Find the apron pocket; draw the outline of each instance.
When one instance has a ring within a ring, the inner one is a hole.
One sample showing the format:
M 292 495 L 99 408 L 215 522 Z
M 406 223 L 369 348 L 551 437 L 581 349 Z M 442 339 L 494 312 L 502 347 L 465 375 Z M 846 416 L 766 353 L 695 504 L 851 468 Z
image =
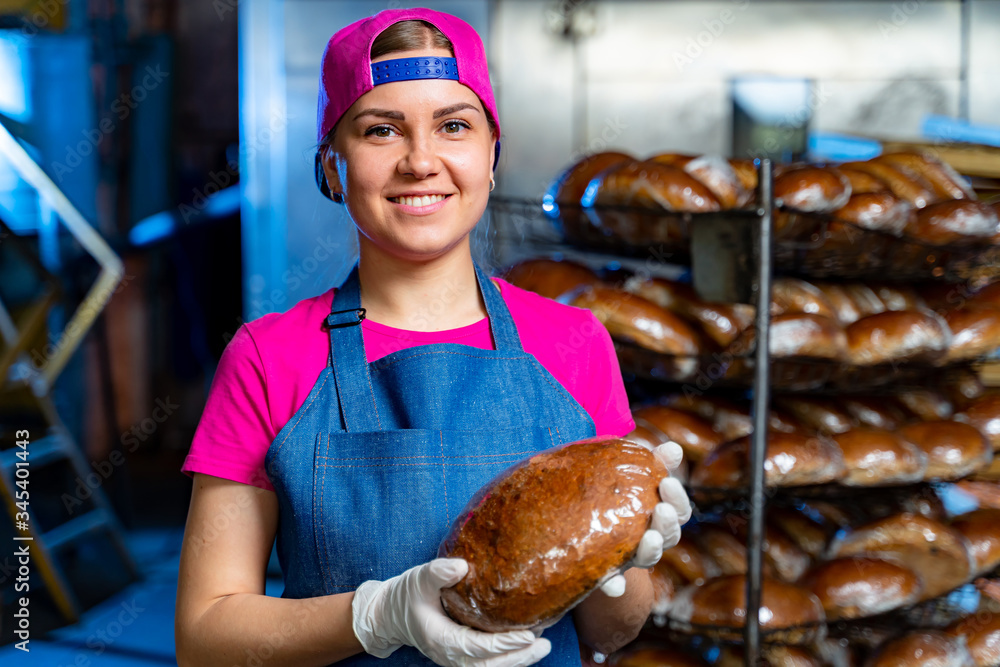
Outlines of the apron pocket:
M 368 579 L 384 580 L 432 559 L 455 518 L 475 493 L 504 469 L 538 451 L 557 445 L 557 430 L 544 427 L 527 427 L 515 429 L 453 430 L 410 429 L 364 433 L 335 432 L 317 440 L 313 490 L 313 522 L 317 554 L 327 594 L 352 590 Z

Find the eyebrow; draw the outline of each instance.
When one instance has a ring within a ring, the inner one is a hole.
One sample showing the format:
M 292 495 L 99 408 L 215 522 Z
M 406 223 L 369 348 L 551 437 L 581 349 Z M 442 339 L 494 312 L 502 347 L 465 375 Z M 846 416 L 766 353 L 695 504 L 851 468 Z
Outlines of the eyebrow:
M 363 110 L 356 115 L 353 120 L 357 120 L 364 116 L 369 115 L 401 121 L 405 121 L 405 115 L 398 111 L 373 108 Z M 476 107 L 468 103 L 463 102 L 440 109 L 434 112 L 433 117 L 435 119 L 466 109 L 470 109 L 478 113 L 479 111 Z

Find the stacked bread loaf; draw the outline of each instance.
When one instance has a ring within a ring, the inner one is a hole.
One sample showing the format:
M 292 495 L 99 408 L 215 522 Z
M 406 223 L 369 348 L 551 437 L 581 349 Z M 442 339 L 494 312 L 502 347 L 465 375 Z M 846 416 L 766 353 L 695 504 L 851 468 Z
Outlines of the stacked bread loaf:
M 966 181 L 947 164 L 926 153 L 896 151 L 867 160 L 834 165 L 788 164 L 775 167 L 774 196 L 778 211 L 775 227 L 779 240 L 813 234 L 815 226 L 800 214 L 825 216 L 831 221 L 824 232 L 830 246 L 858 246 L 851 229 L 881 232 L 893 236 L 902 236 L 925 245 L 955 247 L 989 245 L 1000 239 L 1000 225 L 995 207 L 980 203 Z M 635 245 L 683 240 L 688 230 L 681 217 L 672 219 L 664 214 L 713 212 L 745 208 L 754 202 L 758 176 L 752 161 L 671 153 L 656 154 L 642 161 L 619 151 L 586 156 L 557 177 L 546 194 L 549 214 L 561 217 L 570 237 L 582 227 L 599 223 L 608 234 Z
M 920 288 L 879 283 L 809 281 L 786 277 L 775 279 L 772 292 L 770 349 L 772 356 L 821 359 L 861 366 L 910 362 L 941 365 L 973 359 L 1000 347 L 1000 282 L 972 292 L 965 286 L 943 290 L 938 286 Z M 746 356 L 754 349 L 754 307 L 746 304 L 709 303 L 700 299 L 690 285 L 660 278 L 631 278 L 618 287 L 602 282 L 595 272 L 577 263 L 547 259 L 532 259 L 513 266 L 505 275 L 513 284 L 593 311 L 614 337 L 660 353 L 672 355 L 697 355 L 725 351 L 733 358 Z

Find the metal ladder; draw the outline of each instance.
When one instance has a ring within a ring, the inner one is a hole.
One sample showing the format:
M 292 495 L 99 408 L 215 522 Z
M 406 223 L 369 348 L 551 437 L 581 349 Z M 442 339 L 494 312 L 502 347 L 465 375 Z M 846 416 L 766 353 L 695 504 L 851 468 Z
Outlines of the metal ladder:
M 37 482 L 38 472 L 48 467 L 67 463 L 75 479 L 86 479 L 92 472 L 84 455 L 61 420 L 50 396 L 51 387 L 121 280 L 124 270 L 120 259 L 4 126 L 0 123 L 0 154 L 34 190 L 81 246 L 102 267 L 98 276 L 58 337 L 54 350 L 37 369 L 29 358 L 28 351 L 46 343 L 45 330 L 50 310 L 58 304 L 61 290 L 57 279 L 44 267 L 34 252 L 0 220 L 0 243 L 16 252 L 34 271 L 44 289 L 15 319 L 0 298 L 0 481 L 0 496 L 16 530 L 15 543 L 29 546 L 28 553 L 61 615 L 70 623 L 78 621 L 82 612 L 80 600 L 59 560 L 59 551 L 99 531 L 106 534 L 120 559 L 129 583 L 142 578 L 124 538 L 124 531 L 100 486 L 92 489 L 87 501 L 90 508 L 81 514 L 67 518 L 42 530 L 32 506 L 41 498 L 56 496 L 61 501 L 67 489 L 42 488 Z M 29 437 L 25 447 L 17 446 L 18 430 L 28 429 Z M 27 481 L 18 470 L 30 470 Z M 25 489 L 29 492 L 27 505 L 23 504 Z

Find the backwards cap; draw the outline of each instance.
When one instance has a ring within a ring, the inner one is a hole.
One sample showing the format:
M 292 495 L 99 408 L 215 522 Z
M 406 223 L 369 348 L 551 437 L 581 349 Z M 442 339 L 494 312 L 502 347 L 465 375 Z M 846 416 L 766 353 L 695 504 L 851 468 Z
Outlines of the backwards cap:
M 478 34 L 468 23 L 452 15 L 424 8 L 384 10 L 375 15 L 358 21 L 338 31 L 329 41 L 323 55 L 320 78 L 317 119 L 317 140 L 321 141 L 353 103 L 376 85 L 401 80 L 443 78 L 456 80 L 475 92 L 496 123 L 499 139 L 499 120 L 489 75 L 484 46 Z M 372 43 L 389 26 L 405 20 L 423 20 L 436 27 L 452 44 L 455 58 L 437 58 L 433 57 L 386 60 L 372 66 L 370 56 Z M 497 141 L 497 158 L 500 153 Z

